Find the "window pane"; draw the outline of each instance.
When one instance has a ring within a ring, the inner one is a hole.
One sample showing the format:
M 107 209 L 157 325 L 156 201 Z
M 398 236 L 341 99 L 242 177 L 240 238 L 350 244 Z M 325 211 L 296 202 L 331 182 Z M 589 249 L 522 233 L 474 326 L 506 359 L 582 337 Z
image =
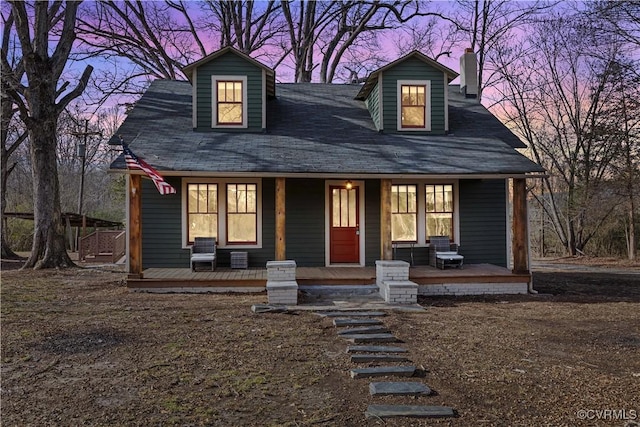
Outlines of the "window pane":
M 402 126 L 411 127 L 424 127 L 425 123 L 425 112 L 424 107 L 402 107 Z
M 414 185 L 409 185 L 408 187 L 407 185 L 408 195 L 408 212 L 413 213 L 417 213 L 417 187 Z
M 449 236 L 450 239 L 453 239 L 452 215 L 451 213 L 431 213 L 427 214 L 426 223 L 426 234 L 428 239 L 430 235 L 431 236 Z
M 257 212 L 257 189 L 255 184 L 248 184 L 247 186 L 246 184 L 247 192 L 247 208 L 246 206 L 247 212 L 251 212 L 253 213 Z
M 240 82 L 234 82 L 233 86 L 234 90 L 234 96 L 233 100 L 236 102 L 242 102 L 242 83 Z
M 443 195 L 442 186 L 438 186 L 436 187 L 435 198 L 435 211 L 438 212 L 443 212 L 444 210 L 444 200 Z
M 339 189 L 332 189 L 332 217 L 333 215 L 332 222 L 332 227 L 340 227 L 340 204 Z
M 451 185 L 445 185 L 443 191 L 444 189 L 444 202 L 443 211 L 448 212 L 453 212 L 453 190 Z
M 217 237 L 218 223 L 218 219 L 217 214 L 189 214 L 189 227 L 188 238 L 189 242 L 193 242 L 195 237 Z
M 205 213 L 207 212 L 208 205 L 207 200 L 208 193 L 207 192 L 207 186 L 205 185 L 198 185 L 198 189 L 197 196 L 198 198 L 197 207 L 194 211 L 194 212 Z
M 396 214 L 399 210 L 398 195 L 399 190 L 397 185 L 392 185 L 391 204 L 391 212 Z
M 228 185 L 227 186 L 227 212 L 232 213 L 237 213 L 238 211 L 237 200 L 237 188 L 235 184 L 230 184 Z
M 392 214 L 392 241 L 416 241 L 417 237 L 416 214 L 410 213 L 403 214 Z
M 356 192 L 355 188 L 350 190 L 345 190 L 348 192 L 349 204 L 349 214 L 348 212 L 349 217 L 348 226 L 351 227 L 356 227 L 357 222 L 356 215 Z
M 435 211 L 435 203 L 434 186 L 430 185 L 426 185 L 426 210 L 427 212 L 431 212 Z
M 187 207 L 187 211 L 190 212 L 197 212 L 198 192 L 198 186 L 196 185 L 190 184 L 189 183 L 187 192 L 188 194 Z
M 218 106 L 218 123 L 242 124 L 242 104 L 230 104 L 220 103 Z
M 348 221 L 349 215 L 349 202 L 346 189 L 340 189 L 341 209 L 341 213 L 340 222 L 341 226 L 348 226 L 349 220 Z
M 257 241 L 257 235 L 256 214 L 229 214 L 227 217 L 227 241 L 231 243 L 251 243 Z
M 226 101 L 225 94 L 225 86 L 226 86 L 225 82 L 217 82 L 218 100 L 218 102 L 222 102 Z

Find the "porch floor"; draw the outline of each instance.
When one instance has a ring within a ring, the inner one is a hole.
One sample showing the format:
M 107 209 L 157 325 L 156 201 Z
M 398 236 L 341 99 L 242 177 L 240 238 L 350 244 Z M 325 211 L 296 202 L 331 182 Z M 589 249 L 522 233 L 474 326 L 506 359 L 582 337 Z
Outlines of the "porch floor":
M 201 271 L 193 272 L 188 268 L 150 268 L 143 271 L 143 278 L 128 278 L 127 285 L 131 288 L 181 288 L 204 287 L 266 287 L 267 273 L 266 268 L 235 269 L 225 268 L 218 268 L 214 271 Z M 526 283 L 531 279 L 529 274 L 514 274 L 509 269 L 489 264 L 466 264 L 463 269 L 449 268 L 443 270 L 428 266 L 416 266 L 410 268 L 409 276 L 410 280 L 420 285 L 451 283 L 512 283 L 516 282 Z M 366 285 L 375 284 L 376 267 L 297 267 L 296 272 L 296 278 L 299 285 Z

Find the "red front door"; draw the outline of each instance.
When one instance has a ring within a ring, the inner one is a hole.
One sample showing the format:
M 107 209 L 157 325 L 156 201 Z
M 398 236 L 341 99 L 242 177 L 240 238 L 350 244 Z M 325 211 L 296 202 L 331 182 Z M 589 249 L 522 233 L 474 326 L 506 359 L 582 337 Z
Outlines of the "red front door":
M 359 202 L 358 187 L 354 187 L 350 189 L 343 187 L 335 187 L 330 187 L 331 192 L 330 233 L 330 263 L 359 263 L 359 243 L 360 239 L 359 220 Z

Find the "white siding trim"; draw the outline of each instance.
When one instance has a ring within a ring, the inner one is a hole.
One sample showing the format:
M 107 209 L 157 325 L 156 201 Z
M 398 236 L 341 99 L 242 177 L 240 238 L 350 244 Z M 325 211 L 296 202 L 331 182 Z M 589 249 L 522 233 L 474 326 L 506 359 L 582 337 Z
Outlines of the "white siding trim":
M 267 114 L 266 97 L 267 99 L 266 90 L 266 70 L 262 69 L 262 97 L 261 95 L 262 102 L 262 128 L 263 130 L 267 128 Z
M 384 118 L 383 83 L 383 74 L 381 71 L 378 76 L 378 88 L 379 110 L 379 122 L 378 131 L 384 131 Z
M 448 77 L 445 73 L 444 76 L 444 118 L 445 132 L 449 132 L 449 118 L 448 101 L 449 103 L 448 96 Z
M 432 104 L 431 99 L 431 80 L 398 80 L 397 83 L 397 130 L 402 132 L 423 131 L 431 131 L 431 108 Z M 425 126 L 422 128 L 403 128 L 401 124 L 402 116 L 401 87 L 403 85 L 425 85 Z
M 197 71 L 197 67 L 193 70 L 192 81 L 192 125 L 194 129 L 197 128 L 197 82 L 198 76 Z
M 188 238 L 187 209 L 187 184 L 192 183 L 205 183 L 218 185 L 218 248 L 225 249 L 261 249 L 263 242 L 262 238 L 263 230 L 262 218 L 263 214 L 262 199 L 262 178 L 249 178 L 245 179 L 231 178 L 183 178 L 182 183 L 181 216 L 181 223 L 182 235 L 181 239 L 183 248 L 187 249 L 190 247 L 187 242 Z M 257 200 L 257 243 L 253 244 L 241 245 L 237 244 L 227 245 L 226 234 L 226 185 L 235 183 L 250 184 L 256 184 Z
M 248 99 L 247 76 L 233 75 L 211 75 L 211 100 L 212 108 L 211 127 L 218 129 L 242 129 L 248 127 Z M 217 125 L 217 97 L 215 92 L 217 87 L 216 82 L 219 80 L 229 80 L 242 81 L 243 89 L 243 112 L 242 125 Z

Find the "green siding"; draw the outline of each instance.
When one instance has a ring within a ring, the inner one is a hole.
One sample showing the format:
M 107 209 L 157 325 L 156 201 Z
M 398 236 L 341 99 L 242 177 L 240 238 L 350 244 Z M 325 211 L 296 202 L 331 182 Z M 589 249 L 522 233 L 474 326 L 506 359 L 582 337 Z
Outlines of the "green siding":
M 495 180 L 460 180 L 459 185 L 460 217 L 460 234 L 461 242 L 460 253 L 464 255 L 466 264 L 487 263 L 507 267 L 507 248 L 506 244 L 507 232 L 506 203 L 506 195 L 505 180 Z
M 293 179 L 287 178 L 285 191 L 286 197 L 286 253 L 287 259 L 291 259 L 296 261 L 297 266 L 325 266 L 325 181 L 321 179 Z
M 180 178 L 167 178 L 167 181 L 179 191 L 174 195 L 160 195 L 150 179 L 142 179 L 142 238 L 143 252 L 142 256 L 143 268 L 189 268 L 189 249 L 183 249 L 182 242 L 182 209 L 181 182 Z M 248 252 L 249 266 L 254 267 L 264 267 L 267 261 L 275 258 L 274 240 L 275 224 L 275 179 L 262 179 L 262 232 L 263 244 L 261 249 L 241 249 Z M 230 253 L 234 248 L 218 249 L 218 265 L 228 267 L 230 263 Z
M 416 58 L 410 58 L 383 72 L 383 85 L 383 127 L 385 133 L 394 133 L 403 132 L 397 130 L 397 80 L 431 80 L 431 131 L 427 132 L 409 131 L 413 134 L 445 134 L 445 96 L 444 73 L 432 67 Z
M 196 130 L 201 131 L 232 132 L 262 131 L 262 69 L 255 65 L 230 52 L 229 52 L 202 65 L 197 68 L 197 125 Z M 212 123 L 212 75 L 234 75 L 247 77 L 248 128 L 236 129 L 212 129 Z
M 189 253 L 182 248 L 180 178 L 170 177 L 165 180 L 178 190 L 178 194 L 168 195 L 161 195 L 150 179 L 142 179 L 142 260 L 143 268 L 164 267 L 189 268 Z
M 379 97 L 379 86 L 377 82 L 374 87 L 365 101 L 365 105 L 366 105 L 370 113 L 374 123 L 376 127 L 379 131 L 381 128 L 380 122 Z

